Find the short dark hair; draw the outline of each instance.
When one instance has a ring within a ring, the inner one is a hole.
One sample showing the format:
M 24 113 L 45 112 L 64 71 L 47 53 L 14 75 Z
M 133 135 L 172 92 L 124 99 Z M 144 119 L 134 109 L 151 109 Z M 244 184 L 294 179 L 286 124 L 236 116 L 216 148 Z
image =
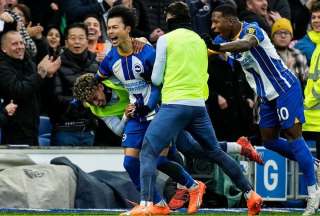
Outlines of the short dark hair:
M 71 25 L 67 26 L 65 33 L 65 38 L 68 38 L 69 34 L 69 31 L 74 28 L 79 28 L 84 30 L 87 38 L 88 36 L 88 30 L 84 23 L 72 23 L 74 24 L 69 24 Z
M 317 2 L 313 4 L 310 11 L 311 11 L 311 13 L 320 11 L 320 2 Z
M 83 22 L 87 19 L 90 18 L 95 18 L 100 24 L 100 20 L 98 15 L 96 14 L 90 13 L 92 14 L 88 14 L 84 17 Z
M 177 19 L 188 20 L 192 19 L 191 18 L 188 5 L 185 2 L 181 1 L 176 1 L 172 3 L 167 7 L 166 11 L 167 15 L 168 13 L 172 15 Z
M 218 6 L 212 11 L 215 12 L 221 12 L 222 14 L 222 16 L 227 17 L 237 17 L 237 11 L 235 7 L 229 4 L 223 4 Z
M 108 19 L 118 17 L 122 18 L 122 20 L 125 26 L 129 26 L 131 27 L 131 31 L 133 30 L 136 24 L 136 18 L 132 10 L 132 9 L 126 7 L 122 5 L 118 5 L 113 7 L 109 10 L 108 17 Z
M 92 97 L 92 96 L 97 89 L 98 87 L 99 81 L 96 79 L 94 74 L 90 73 L 85 73 L 77 78 L 74 84 L 73 89 L 73 95 L 77 100 L 82 101 L 88 101 L 88 98 Z

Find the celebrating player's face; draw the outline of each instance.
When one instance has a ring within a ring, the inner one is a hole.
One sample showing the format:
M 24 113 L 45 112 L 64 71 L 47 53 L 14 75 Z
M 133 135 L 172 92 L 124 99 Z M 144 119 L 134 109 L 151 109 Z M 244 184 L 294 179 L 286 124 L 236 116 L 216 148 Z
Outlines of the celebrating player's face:
M 130 28 L 129 26 L 125 26 L 121 17 L 116 17 L 108 19 L 107 29 L 107 33 L 109 38 L 111 41 L 113 46 L 118 46 L 122 43 L 130 38 L 129 36 Z
M 211 29 L 213 32 L 221 34 L 223 37 L 228 38 L 230 30 L 232 29 L 226 24 L 230 22 L 224 17 L 223 16 L 221 12 L 216 12 L 216 11 L 212 13 L 212 22 Z
M 88 102 L 95 105 L 96 106 L 105 106 L 106 104 L 106 97 L 104 93 L 104 89 L 103 85 L 99 84 L 96 91 L 94 93 L 91 98 L 88 99 Z

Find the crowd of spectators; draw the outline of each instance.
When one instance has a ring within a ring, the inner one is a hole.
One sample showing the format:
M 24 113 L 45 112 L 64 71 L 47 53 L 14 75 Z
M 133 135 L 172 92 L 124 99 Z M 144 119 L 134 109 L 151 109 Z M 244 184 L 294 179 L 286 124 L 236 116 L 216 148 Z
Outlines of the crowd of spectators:
M 0 123 L 2 131 L 1 144 L 20 144 L 39 145 L 38 137 L 39 115 L 49 116 L 52 126 L 51 145 L 94 146 L 106 145 L 113 146 L 120 146 L 120 140 L 105 126 L 104 122 L 95 117 L 77 101 L 73 99 L 72 88 L 77 77 L 85 73 L 96 73 L 99 65 L 111 46 L 106 34 L 106 21 L 108 10 L 115 5 L 122 4 L 132 9 L 136 16 L 136 27 L 130 35 L 135 38 L 145 38 L 155 46 L 157 39 L 167 31 L 165 16 L 166 7 L 175 0 L 51 0 L 0 0 L 0 24 L 1 40 L 0 63 L 0 88 L 1 108 Z M 306 90 L 305 104 L 307 121 L 304 127 L 307 138 L 317 140 L 318 158 L 320 154 L 320 121 L 315 120 L 320 107 L 319 61 L 320 25 L 320 3 L 314 0 L 186 0 L 190 8 L 193 29 L 201 35 L 207 32 L 214 39 L 211 22 L 211 14 L 214 8 L 222 4 L 230 4 L 237 8 L 239 20 L 249 22 L 257 22 L 269 35 L 279 54 L 286 64 L 297 76 Z M 219 140 L 235 141 L 239 136 L 248 136 L 259 145 L 259 134 L 257 129 L 259 101 L 246 82 L 243 72 L 238 62 L 225 61 L 218 56 L 209 56 L 209 84 L 210 96 L 206 103 Z

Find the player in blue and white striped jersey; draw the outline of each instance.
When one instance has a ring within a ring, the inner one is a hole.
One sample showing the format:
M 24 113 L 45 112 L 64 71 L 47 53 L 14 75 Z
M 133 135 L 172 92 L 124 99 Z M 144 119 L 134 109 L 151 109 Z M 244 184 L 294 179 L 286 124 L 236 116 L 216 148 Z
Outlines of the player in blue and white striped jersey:
M 233 7 L 226 5 L 221 5 L 214 10 L 212 14 L 212 30 L 220 35 L 213 41 L 206 41 L 209 49 L 222 53 L 229 58 L 239 61 L 245 73 L 248 83 L 260 98 L 262 102 L 260 108 L 260 120 L 259 125 L 264 146 L 290 159 L 297 161 L 306 179 L 309 197 L 308 204 L 306 209 L 303 215 L 313 215 L 319 206 L 320 194 L 315 175 L 313 158 L 302 136 L 301 127 L 305 120 L 303 112 L 303 98 L 300 83 L 294 74 L 285 65 L 281 59 L 266 33 L 255 23 L 240 22 Z M 286 139 L 279 138 L 280 130 L 282 130 Z

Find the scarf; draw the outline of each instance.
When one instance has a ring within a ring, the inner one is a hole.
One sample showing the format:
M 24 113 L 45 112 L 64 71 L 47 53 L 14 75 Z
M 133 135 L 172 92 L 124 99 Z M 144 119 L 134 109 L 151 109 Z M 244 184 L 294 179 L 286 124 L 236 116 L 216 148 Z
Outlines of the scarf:
M 25 46 L 27 50 L 30 54 L 32 57 L 36 56 L 37 52 L 37 48 L 34 42 L 27 31 L 27 30 L 22 21 L 21 17 L 17 15 L 14 11 L 10 10 L 6 10 L 13 18 L 14 19 L 18 26 L 17 28 L 22 37 L 24 41 Z

